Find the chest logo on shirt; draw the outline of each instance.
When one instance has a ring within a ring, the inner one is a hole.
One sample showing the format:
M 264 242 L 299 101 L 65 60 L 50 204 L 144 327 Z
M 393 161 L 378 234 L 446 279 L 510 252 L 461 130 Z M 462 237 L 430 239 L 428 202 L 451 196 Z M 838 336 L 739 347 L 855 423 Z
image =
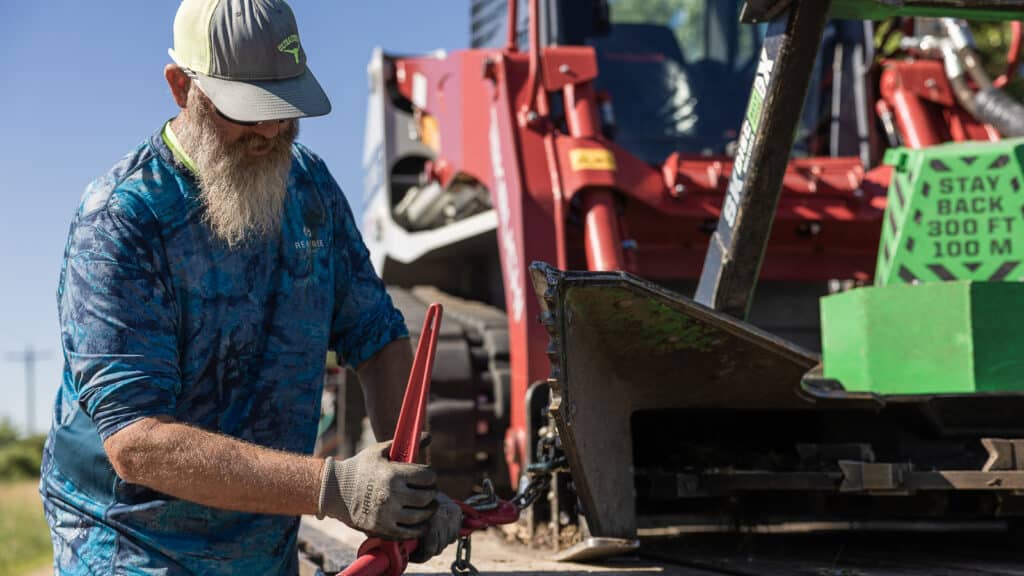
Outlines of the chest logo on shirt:
M 300 250 L 305 249 L 320 249 L 325 246 L 324 239 L 314 238 L 313 237 L 312 231 L 307 227 L 302 228 L 306 238 L 305 240 L 298 240 L 294 242 L 295 248 Z

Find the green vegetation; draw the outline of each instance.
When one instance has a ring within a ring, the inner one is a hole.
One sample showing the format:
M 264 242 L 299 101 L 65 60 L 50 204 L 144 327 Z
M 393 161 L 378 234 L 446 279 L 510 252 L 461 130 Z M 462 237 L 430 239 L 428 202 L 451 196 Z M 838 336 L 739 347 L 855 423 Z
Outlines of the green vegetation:
M 42 453 L 45 436 L 37 435 L 20 438 L 14 428 L 7 421 L 0 421 L 0 482 L 5 482 L 35 478 L 39 476 Z
M 38 494 L 38 478 L 45 436 L 39 435 L 20 438 L 16 430 L 7 421 L 0 421 L 0 575 L 19 575 L 33 572 L 51 562 L 52 550 L 48 528 L 44 519 L 41 500 Z
M 32 480 L 0 484 L 0 574 L 15 576 L 30 573 L 51 563 L 52 551 L 48 528 L 44 519 L 41 502 L 37 489 L 37 482 Z
M 43 516 L 42 505 L 37 490 L 37 483 L 33 481 L 23 481 L 15 483 L 0 484 L 0 574 L 18 575 L 45 565 L 51 562 L 52 549 L 48 529 Z

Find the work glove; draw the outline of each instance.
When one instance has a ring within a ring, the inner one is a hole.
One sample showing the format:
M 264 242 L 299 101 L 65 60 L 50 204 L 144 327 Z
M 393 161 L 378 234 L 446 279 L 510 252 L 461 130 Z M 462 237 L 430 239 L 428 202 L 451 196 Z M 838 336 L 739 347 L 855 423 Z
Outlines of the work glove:
M 391 441 L 375 444 L 343 462 L 328 458 L 323 468 L 317 518 L 333 517 L 356 529 L 376 537 L 393 540 L 408 540 L 421 538 L 428 526 L 427 522 L 435 512 L 436 474 L 425 465 L 391 462 L 388 458 Z
M 419 541 L 417 547 L 410 556 L 410 561 L 414 563 L 422 563 L 439 554 L 450 544 L 458 538 L 463 518 L 462 510 L 459 506 L 443 493 L 437 492 L 437 507 L 436 511 L 429 521 L 428 528 Z

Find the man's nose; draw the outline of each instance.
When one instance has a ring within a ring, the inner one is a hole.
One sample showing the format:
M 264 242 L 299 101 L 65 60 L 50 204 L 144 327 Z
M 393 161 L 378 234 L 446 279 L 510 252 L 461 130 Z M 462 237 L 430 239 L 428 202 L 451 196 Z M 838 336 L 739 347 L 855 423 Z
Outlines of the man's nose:
M 286 124 L 287 120 L 277 121 L 265 122 L 253 127 L 251 130 L 267 139 L 271 139 L 277 136 Z

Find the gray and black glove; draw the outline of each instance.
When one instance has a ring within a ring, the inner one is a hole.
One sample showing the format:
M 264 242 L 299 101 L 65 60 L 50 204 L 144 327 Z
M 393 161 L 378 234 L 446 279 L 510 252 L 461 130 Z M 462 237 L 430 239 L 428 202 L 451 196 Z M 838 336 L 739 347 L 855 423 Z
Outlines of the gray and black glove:
M 425 465 L 392 462 L 387 459 L 391 441 L 372 446 L 341 462 L 329 457 L 323 469 L 317 518 L 330 516 L 371 535 L 387 539 L 404 540 L 417 539 L 424 535 L 435 509 L 436 474 Z
M 417 547 L 410 556 L 410 561 L 414 563 L 422 563 L 439 554 L 450 544 L 457 539 L 462 524 L 463 516 L 461 508 L 442 492 L 437 492 L 436 498 L 438 505 L 436 511 L 429 521 L 429 526 L 424 534 L 420 539 Z

